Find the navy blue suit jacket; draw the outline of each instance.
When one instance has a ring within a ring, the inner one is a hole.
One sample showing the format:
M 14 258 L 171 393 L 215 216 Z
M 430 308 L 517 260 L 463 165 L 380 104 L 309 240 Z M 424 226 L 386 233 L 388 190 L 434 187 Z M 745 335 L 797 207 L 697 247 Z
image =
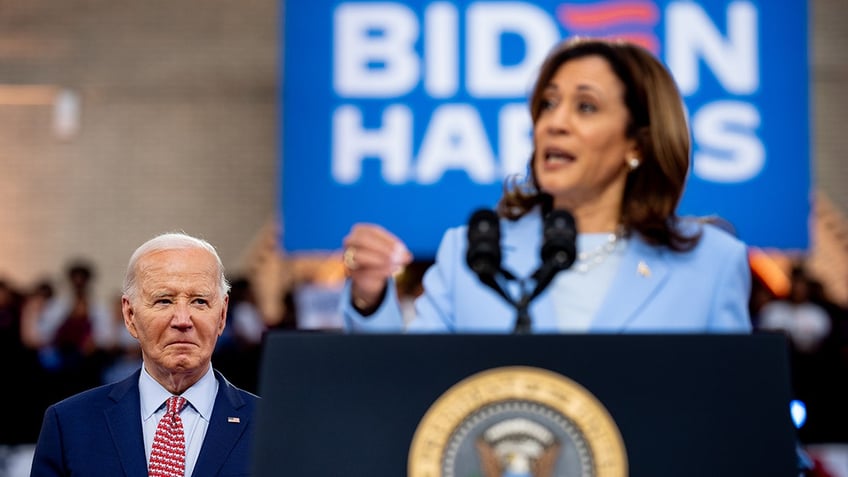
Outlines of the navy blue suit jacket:
M 31 471 L 31 477 L 66 476 L 116 476 L 139 477 L 148 475 L 140 411 L 139 370 L 127 379 L 80 393 L 51 406 L 46 411 L 36 448 Z M 233 386 L 219 373 L 215 371 L 219 386 L 208 428 L 193 474 L 195 476 L 245 476 L 250 474 L 250 458 L 252 450 L 253 416 L 258 397 Z

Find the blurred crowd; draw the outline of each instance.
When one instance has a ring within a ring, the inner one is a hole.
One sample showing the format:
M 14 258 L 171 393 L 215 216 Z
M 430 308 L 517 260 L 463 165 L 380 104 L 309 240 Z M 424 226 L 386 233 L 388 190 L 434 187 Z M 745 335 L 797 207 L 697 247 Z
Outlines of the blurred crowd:
M 140 364 L 140 351 L 136 340 L 130 336 L 123 324 L 120 294 L 104 304 L 93 296 L 94 267 L 84 260 L 68 264 L 58 282 L 43 281 L 25 291 L 0 278 L 0 374 L 0 382 L 22 384 L 14 388 L 22 391 L 1 393 L 6 409 L 15 409 L 0 428 L 0 446 L 35 442 L 44 409 L 49 404 L 88 388 L 120 379 L 135 371 Z M 807 272 L 802 261 L 792 266 L 787 289 L 778 292 L 754 272 L 751 300 L 752 323 L 756 332 L 778 332 L 787 335 L 794 396 L 806 404 L 806 421 L 799 431 L 800 440 L 806 444 L 825 443 L 848 443 L 848 390 L 845 381 L 848 376 L 848 309 L 829 299 L 821 282 Z M 212 364 L 237 385 L 252 392 L 258 392 L 262 337 L 271 329 L 337 329 L 341 326 L 340 317 L 335 315 L 339 289 L 304 282 L 281 294 L 284 312 L 283 317 L 266 317 L 257 305 L 252 282 L 244 277 L 229 277 L 232 286 L 228 314 L 228 325 L 216 348 Z M 398 291 L 405 314 L 414 313 L 410 303 L 421 292 L 420 279 L 430 262 L 413 262 L 397 280 Z
M 845 382 L 848 377 L 848 309 L 832 300 L 827 294 L 823 283 L 810 274 L 801 259 L 793 263 L 788 274 L 788 285 L 785 290 L 776 291 L 755 272 L 753 278 L 750 307 L 753 327 L 757 332 L 776 332 L 786 334 L 788 344 L 792 386 L 795 399 L 803 402 L 806 408 L 806 419 L 799 431 L 801 441 L 808 444 L 827 443 L 848 443 L 848 387 Z

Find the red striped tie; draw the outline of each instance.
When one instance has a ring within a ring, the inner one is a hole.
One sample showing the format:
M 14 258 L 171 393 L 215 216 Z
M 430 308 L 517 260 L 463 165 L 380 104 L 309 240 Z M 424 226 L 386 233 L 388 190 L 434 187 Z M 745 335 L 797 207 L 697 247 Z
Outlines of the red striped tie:
M 179 415 L 186 403 L 186 398 L 173 396 L 167 400 L 167 410 L 160 420 L 155 435 L 149 465 L 149 477 L 184 477 L 185 469 L 185 440 L 182 420 Z

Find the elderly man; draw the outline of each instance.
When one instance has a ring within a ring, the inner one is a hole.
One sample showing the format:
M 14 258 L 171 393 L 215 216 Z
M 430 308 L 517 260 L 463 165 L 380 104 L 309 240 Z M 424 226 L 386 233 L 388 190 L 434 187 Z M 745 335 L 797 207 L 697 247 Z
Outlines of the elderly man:
M 183 476 L 248 475 L 250 468 L 252 418 L 258 397 L 235 387 L 211 367 L 211 357 L 217 340 L 225 328 L 229 285 L 225 278 L 221 261 L 214 248 L 208 242 L 183 234 L 174 233 L 157 236 L 139 247 L 130 259 L 123 289 L 122 310 L 126 327 L 141 345 L 144 366 L 128 379 L 81 393 L 52 406 L 46 411 L 32 466 L 31 476 L 109 475 L 114 476 Z

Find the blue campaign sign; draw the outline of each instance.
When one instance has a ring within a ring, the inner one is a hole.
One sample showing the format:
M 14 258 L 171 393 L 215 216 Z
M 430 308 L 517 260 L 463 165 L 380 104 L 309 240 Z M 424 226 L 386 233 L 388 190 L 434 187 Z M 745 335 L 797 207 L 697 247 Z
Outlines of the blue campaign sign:
M 689 111 L 693 143 L 691 173 L 679 211 L 682 215 L 718 215 L 733 223 L 740 237 L 750 245 L 788 249 L 807 249 L 810 196 L 809 88 L 806 2 L 740 1 L 475 1 L 434 1 L 378 2 L 313 0 L 284 2 L 281 133 L 283 248 L 288 251 L 339 249 L 344 236 L 355 222 L 377 222 L 403 239 L 418 258 L 432 257 L 445 228 L 465 223 L 473 209 L 495 206 L 506 174 L 524 173 L 531 149 L 532 126 L 526 104 L 537 68 L 553 44 L 573 35 L 622 37 L 641 43 L 666 63 L 677 81 Z

